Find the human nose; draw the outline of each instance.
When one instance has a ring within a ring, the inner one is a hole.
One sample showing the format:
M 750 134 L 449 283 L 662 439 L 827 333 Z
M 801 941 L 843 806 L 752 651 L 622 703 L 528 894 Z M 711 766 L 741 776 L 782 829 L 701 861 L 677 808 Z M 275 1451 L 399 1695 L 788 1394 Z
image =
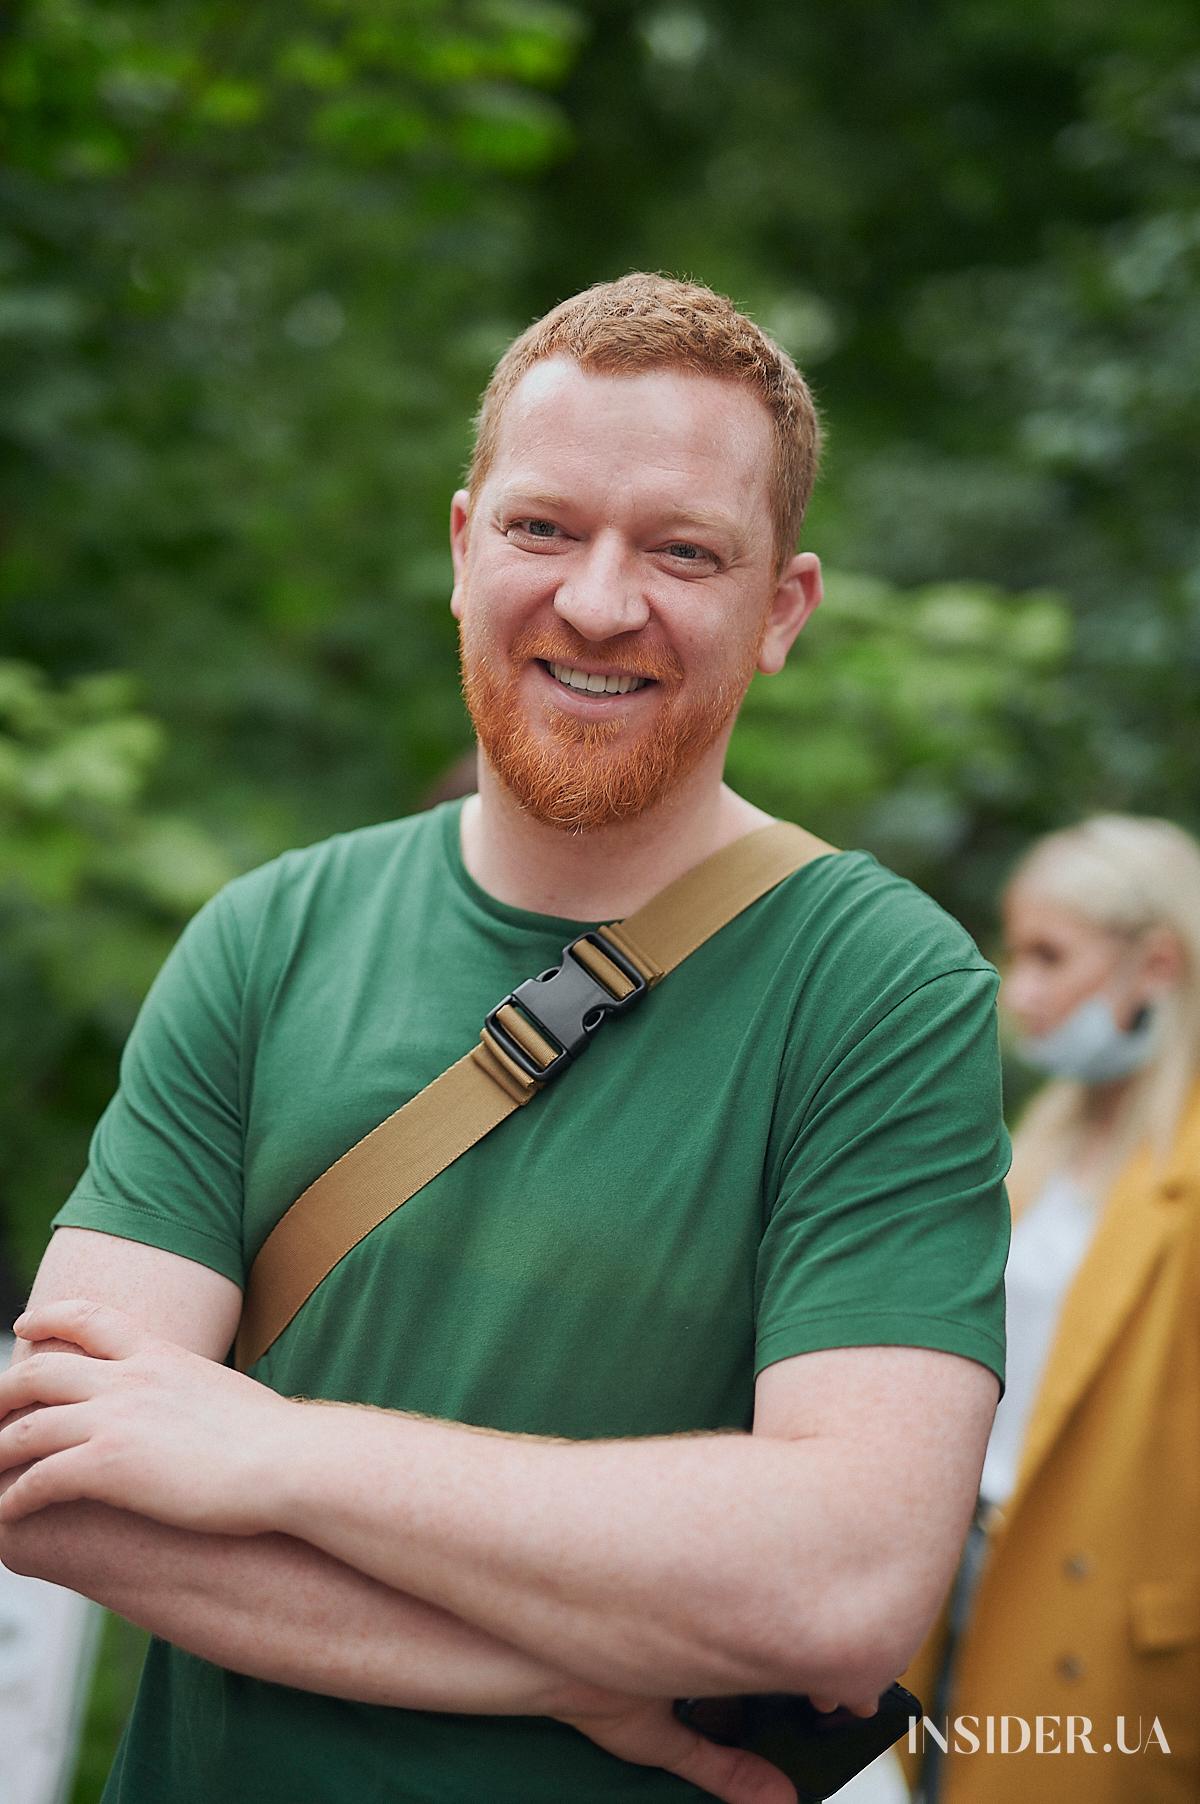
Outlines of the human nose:
M 553 602 L 556 613 L 583 637 L 599 642 L 644 627 L 651 612 L 638 583 L 635 566 L 615 542 L 600 538 L 580 549 L 565 580 L 560 585 Z

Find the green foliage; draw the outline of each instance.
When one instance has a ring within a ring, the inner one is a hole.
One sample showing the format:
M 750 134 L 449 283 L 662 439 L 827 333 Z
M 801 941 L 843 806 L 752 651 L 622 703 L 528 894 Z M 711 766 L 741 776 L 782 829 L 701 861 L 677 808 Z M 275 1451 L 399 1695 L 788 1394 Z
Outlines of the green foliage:
M 728 766 L 732 783 L 775 814 L 802 820 L 837 844 L 867 843 L 884 861 L 928 887 L 940 888 L 948 868 L 958 870 L 955 892 L 960 912 L 986 933 L 999 870 L 988 850 L 999 817 L 1022 801 L 1039 782 L 1036 724 L 1057 707 L 1070 650 L 1072 620 L 1061 600 L 1043 593 L 1015 597 L 981 584 L 941 584 L 906 593 L 875 577 L 832 576 L 825 601 L 782 673 L 755 681 L 735 732 Z
M 447 499 L 466 451 L 469 416 L 497 346 L 516 324 L 505 301 L 527 240 L 529 201 L 516 185 L 567 141 L 567 123 L 551 97 L 579 34 L 574 14 L 537 0 L 468 0 L 234 8 L 204 0 L 154 10 L 132 0 L 31 0 L 13 11 L 0 49 L 3 161 L 0 183 L 0 646 L 10 661 L 0 674 L 0 894 L 4 1012 L 0 1236 L 27 1277 L 38 1257 L 50 1215 L 77 1172 L 139 998 L 184 918 L 226 876 L 294 842 L 409 807 L 466 736 L 455 684 L 444 540 Z
M 513 185 L 566 142 L 567 124 L 545 89 L 558 78 L 578 31 L 573 16 L 552 5 L 501 3 L 230 9 L 198 2 L 160 10 L 82 3 L 25 7 L 0 66 L 10 105 L 0 262 L 8 277 L 0 312 L 0 433 L 13 454 L 0 602 L 8 651 L 61 674 L 111 667 L 135 671 L 172 729 L 163 785 L 206 817 L 242 863 L 287 839 L 409 804 L 463 731 L 450 668 L 444 543 L 446 500 L 466 451 L 468 419 L 495 349 L 514 325 L 504 295 L 530 226 L 525 198 Z
M 229 860 L 210 836 L 188 818 L 146 806 L 145 789 L 165 743 L 160 725 L 135 709 L 134 686 L 126 676 L 93 674 L 55 688 L 32 666 L 0 662 L 0 1098 L 0 1179 L 15 1214 L 14 1251 L 21 1266 L 30 1272 L 44 1242 L 46 1221 L 83 1163 L 89 1112 L 94 1113 L 142 996 L 182 920 L 233 873 Z
M 1199 826 L 1200 518 L 1194 505 L 1200 365 L 1200 32 L 1188 0 L 1108 7 L 1061 0 L 1030 8 L 1005 0 L 777 5 L 777 0 L 670 0 L 655 7 L 605 0 L 591 53 L 576 64 L 564 101 L 576 127 L 574 151 L 542 177 L 548 212 L 534 279 L 539 301 L 602 274 L 592 244 L 603 241 L 605 265 L 683 268 L 727 289 L 781 337 L 813 378 L 831 429 L 826 473 L 812 513 L 809 542 L 839 568 L 868 572 L 906 588 L 963 580 L 1062 594 L 1076 622 L 1070 672 L 1031 725 L 1038 744 L 1037 782 L 979 830 L 996 851 L 1095 805 L 1168 813 Z M 937 884 L 952 905 L 963 905 L 958 868 L 943 866 Z

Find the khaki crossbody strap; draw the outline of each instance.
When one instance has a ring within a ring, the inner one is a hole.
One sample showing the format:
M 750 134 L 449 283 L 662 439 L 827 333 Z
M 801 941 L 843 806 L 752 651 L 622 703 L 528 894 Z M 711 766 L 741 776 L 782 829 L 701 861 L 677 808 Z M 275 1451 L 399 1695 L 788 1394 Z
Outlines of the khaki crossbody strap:
M 294 1202 L 266 1239 L 251 1268 L 235 1350 L 236 1364 L 243 1372 L 263 1355 L 334 1266 L 367 1234 L 515 1110 L 533 1098 L 579 1054 L 608 1016 L 626 1010 L 715 933 L 791 873 L 834 849 L 792 824 L 777 823 L 736 840 L 669 885 L 625 920 L 581 934 L 564 949 L 562 964 L 519 986 L 487 1016 L 479 1044 L 347 1151 Z

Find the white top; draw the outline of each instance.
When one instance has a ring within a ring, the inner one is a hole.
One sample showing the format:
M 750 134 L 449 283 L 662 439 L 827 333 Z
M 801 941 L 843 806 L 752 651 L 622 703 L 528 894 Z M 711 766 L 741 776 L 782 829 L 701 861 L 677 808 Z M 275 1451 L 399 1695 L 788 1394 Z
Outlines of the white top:
M 1064 1174 L 1055 1174 L 1014 1226 L 1006 1278 L 1006 1389 L 997 1411 L 987 1450 L 979 1494 L 988 1504 L 1003 1504 L 1013 1493 L 1026 1429 L 1056 1331 L 1064 1300 L 1094 1235 L 1101 1212 L 1088 1194 Z

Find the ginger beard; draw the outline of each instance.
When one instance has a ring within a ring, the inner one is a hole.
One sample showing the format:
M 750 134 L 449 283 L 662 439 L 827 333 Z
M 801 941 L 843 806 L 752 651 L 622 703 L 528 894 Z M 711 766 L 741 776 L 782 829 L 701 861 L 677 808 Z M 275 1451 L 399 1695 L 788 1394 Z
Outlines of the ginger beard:
M 460 628 L 460 656 L 463 693 L 482 749 L 500 780 L 529 814 L 546 824 L 577 835 L 638 816 L 663 798 L 694 766 L 732 720 L 755 671 L 762 634 L 759 630 L 724 676 L 688 700 L 682 695 L 683 667 L 674 651 L 587 642 L 564 622 L 551 629 L 529 625 L 517 635 L 502 668 L 472 637 L 469 608 Z M 521 670 L 530 660 L 571 665 L 609 664 L 627 674 L 649 677 L 659 686 L 649 721 L 637 723 L 637 705 L 608 720 L 588 721 L 555 706 L 552 695 L 540 708 L 540 720 L 533 720 L 518 687 Z

